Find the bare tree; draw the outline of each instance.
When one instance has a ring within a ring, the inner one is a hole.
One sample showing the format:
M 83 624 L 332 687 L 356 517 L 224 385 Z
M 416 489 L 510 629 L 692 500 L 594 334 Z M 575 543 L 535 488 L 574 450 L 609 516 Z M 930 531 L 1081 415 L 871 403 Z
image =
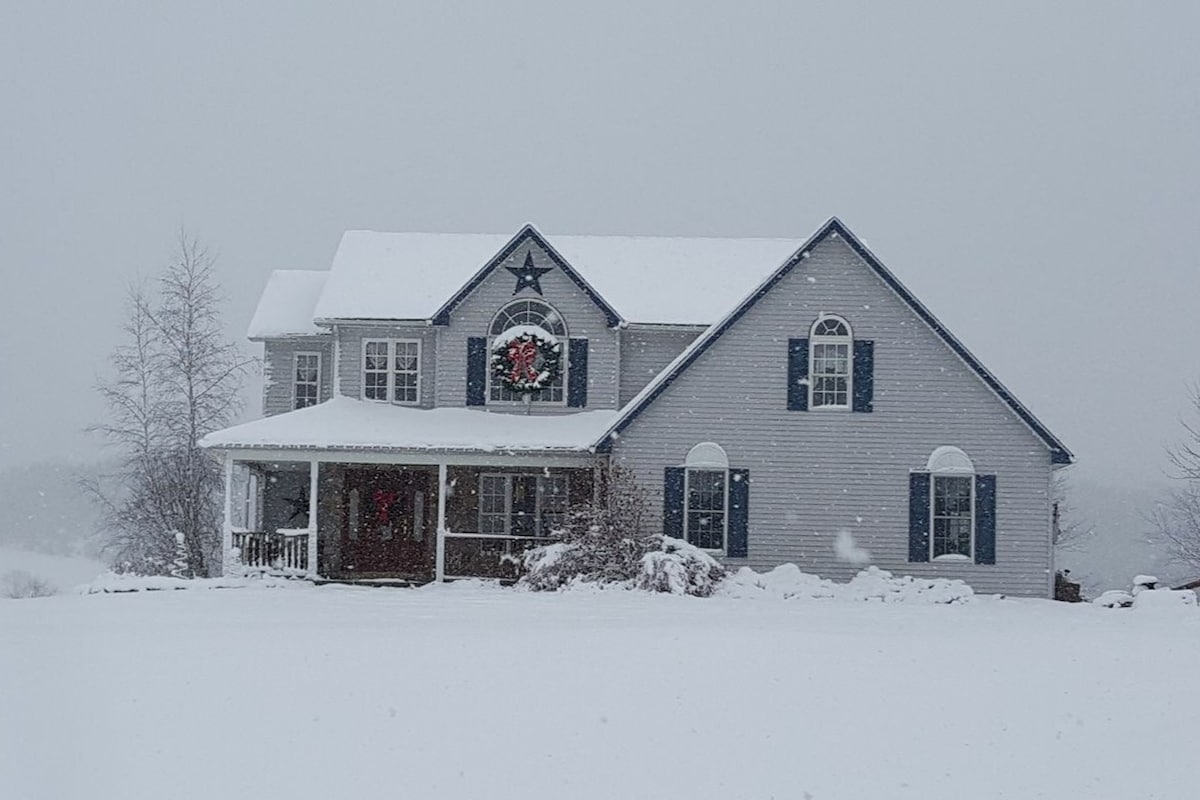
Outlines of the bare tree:
M 198 445 L 203 435 L 232 423 L 239 409 L 239 388 L 251 364 L 223 334 L 220 317 L 221 299 L 209 253 L 195 241 L 181 232 L 178 252 L 157 280 L 158 291 L 152 298 L 142 284 L 131 288 L 126 301 L 127 319 L 122 328 L 126 340 L 112 353 L 114 377 L 98 385 L 109 411 L 109 421 L 96 427 L 120 453 L 120 467 L 110 481 L 89 486 L 102 507 L 107 537 L 118 565 L 139 572 L 210 574 L 220 562 L 219 508 L 222 483 L 219 463 Z
M 1184 430 L 1183 441 L 1168 451 L 1178 484 L 1156 507 L 1151 516 L 1156 527 L 1171 544 L 1173 555 L 1180 561 L 1200 571 L 1200 424 L 1184 420 L 1181 424 Z M 1200 417 L 1200 385 L 1192 389 L 1192 403 L 1195 413 Z
M 1067 470 L 1061 469 L 1054 472 L 1051 479 L 1051 495 L 1054 544 L 1058 547 L 1069 550 L 1080 546 L 1092 532 L 1091 527 L 1085 522 L 1073 501 L 1070 478 Z

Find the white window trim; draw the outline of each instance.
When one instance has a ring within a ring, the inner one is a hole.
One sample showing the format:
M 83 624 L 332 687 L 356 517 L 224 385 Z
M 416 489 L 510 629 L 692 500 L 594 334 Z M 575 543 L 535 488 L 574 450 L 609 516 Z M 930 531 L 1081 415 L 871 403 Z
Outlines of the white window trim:
M 418 338 L 392 338 L 366 337 L 361 340 L 360 357 L 360 399 L 370 402 L 409 406 L 419 406 L 421 402 L 423 379 L 423 341 Z M 417 368 L 416 399 L 412 401 L 397 401 L 393 399 L 395 395 L 395 345 L 399 343 L 415 343 L 417 347 Z M 366 356 L 367 346 L 372 343 L 383 343 L 387 344 L 386 398 L 382 400 L 366 397 Z
M 853 328 L 845 318 L 834 314 L 820 314 L 810 327 L 808 360 L 809 368 L 807 377 L 808 405 L 809 411 L 847 412 L 853 409 L 854 396 L 853 391 L 854 359 L 854 335 Z M 816 376 L 813 371 L 815 364 L 816 344 L 847 344 L 847 401 L 845 405 L 816 405 L 814 400 Z M 822 322 L 830 319 L 838 321 L 846 328 L 848 335 L 842 336 L 815 334 L 816 327 Z
M 697 545 L 693 545 L 704 551 L 713 554 L 725 554 L 728 550 L 728 530 L 730 506 L 729 498 L 730 494 L 730 472 L 728 468 L 724 468 L 702 465 L 684 466 L 683 509 L 683 527 L 684 541 L 690 544 L 689 533 L 689 515 L 690 475 L 692 471 L 715 472 L 723 473 L 724 479 L 724 501 L 722 543 L 721 548 L 701 548 Z
M 298 398 L 297 393 L 297 388 L 300 381 L 297 380 L 298 362 L 301 356 L 316 356 L 317 360 L 316 395 L 316 404 L 322 403 L 321 392 L 321 380 L 323 364 L 322 355 L 320 351 L 297 351 L 293 353 L 292 370 L 292 410 L 298 410 L 297 402 Z
M 543 494 L 541 480 L 549 476 L 537 473 L 489 472 L 480 472 L 478 481 L 477 502 L 477 531 L 483 533 L 483 518 L 485 514 L 482 509 L 483 483 L 485 478 L 502 478 L 504 482 L 504 536 L 514 536 L 511 532 L 513 493 L 513 479 L 517 477 L 531 476 L 536 478 L 535 499 L 535 538 L 551 538 L 547 532 L 541 531 L 543 508 L 542 504 Z M 564 476 L 565 482 L 567 509 L 570 510 L 570 476 Z M 496 516 L 495 511 L 488 516 Z
M 538 302 L 550 309 L 562 321 L 563 335 L 554 334 L 558 340 L 561 348 L 560 358 L 562 385 L 562 400 L 530 400 L 531 404 L 535 403 L 540 407 L 566 407 L 569 399 L 569 369 L 570 331 L 562 314 L 554 305 L 540 298 L 519 298 L 506 303 L 496 312 L 488 326 L 487 345 L 488 343 L 485 395 L 486 405 L 518 407 L 525 406 L 525 400 L 492 400 L 493 376 L 492 365 L 493 343 L 498 335 L 491 332 L 498 318 L 510 307 L 522 302 Z
M 959 469 L 944 469 L 944 470 L 930 472 L 929 503 L 929 553 L 931 562 L 947 562 L 974 563 L 976 548 L 976 532 L 977 526 L 975 473 Z M 966 554 L 949 554 L 935 555 L 935 510 L 936 482 L 939 477 L 944 478 L 967 478 L 970 491 L 969 507 L 970 513 L 970 552 Z

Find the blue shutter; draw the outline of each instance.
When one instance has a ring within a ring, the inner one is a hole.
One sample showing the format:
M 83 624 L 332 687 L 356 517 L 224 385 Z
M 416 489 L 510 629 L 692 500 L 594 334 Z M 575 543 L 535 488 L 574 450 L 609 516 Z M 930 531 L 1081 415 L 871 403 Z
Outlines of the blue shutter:
M 788 382 L 787 405 L 788 410 L 807 411 L 809 394 L 808 382 L 809 378 L 809 340 L 806 338 L 788 339 Z
M 853 390 L 852 411 L 857 412 L 873 412 L 873 358 L 874 342 L 869 340 L 854 340 L 853 345 Z
M 930 558 L 930 474 L 926 472 L 912 472 L 910 476 L 909 507 L 909 562 L 927 562 Z
M 569 339 L 567 402 L 568 407 L 582 408 L 587 405 L 588 375 L 588 340 L 584 338 L 573 338 Z
M 995 564 L 995 540 L 996 532 L 995 515 L 996 493 L 996 475 L 976 475 L 975 480 L 975 564 Z
M 681 467 L 665 467 L 664 475 L 663 511 L 664 515 L 663 532 L 666 536 L 683 539 L 684 535 L 683 515 L 685 470 Z
M 729 474 L 729 487 L 728 491 L 729 505 L 727 555 L 731 557 L 745 557 L 748 553 L 748 519 L 749 473 L 746 469 L 730 469 Z
M 486 337 L 469 337 L 467 350 L 466 405 L 471 406 L 485 405 L 486 399 L 487 375 L 488 364 L 487 341 Z

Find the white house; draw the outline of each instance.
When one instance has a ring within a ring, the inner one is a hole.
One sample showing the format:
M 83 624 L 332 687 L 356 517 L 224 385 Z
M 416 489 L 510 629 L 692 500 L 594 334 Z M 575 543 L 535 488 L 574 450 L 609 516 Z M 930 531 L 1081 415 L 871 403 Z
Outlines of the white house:
M 271 276 L 251 325 L 250 339 L 263 342 L 267 374 L 262 419 L 213 433 L 203 443 L 224 453 L 227 465 L 226 563 L 273 564 L 328 578 L 421 580 L 470 575 L 512 577 L 519 550 L 550 537 L 569 507 L 592 499 L 597 471 L 610 463 L 624 465 L 647 490 L 664 531 L 710 550 L 727 564 L 765 568 L 789 561 L 826 576 L 846 579 L 857 568 L 838 559 L 833 542 L 847 530 L 878 566 L 901 573 L 964 578 L 979 591 L 1046 597 L 1053 593 L 1050 476 L 1073 456 L 899 281 L 838 219 L 831 219 L 807 240 L 544 236 L 529 225 L 512 236 L 347 232 L 328 272 L 279 271 Z

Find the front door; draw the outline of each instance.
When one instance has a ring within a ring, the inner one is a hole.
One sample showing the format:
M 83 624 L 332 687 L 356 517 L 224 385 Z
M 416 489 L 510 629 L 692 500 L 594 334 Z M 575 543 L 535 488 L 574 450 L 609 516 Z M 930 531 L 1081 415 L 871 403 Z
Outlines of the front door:
M 432 575 L 434 544 L 429 497 L 430 475 L 425 471 L 401 469 L 359 469 L 346 472 L 344 507 L 346 512 L 342 536 L 342 570 L 349 577 L 428 577 Z

